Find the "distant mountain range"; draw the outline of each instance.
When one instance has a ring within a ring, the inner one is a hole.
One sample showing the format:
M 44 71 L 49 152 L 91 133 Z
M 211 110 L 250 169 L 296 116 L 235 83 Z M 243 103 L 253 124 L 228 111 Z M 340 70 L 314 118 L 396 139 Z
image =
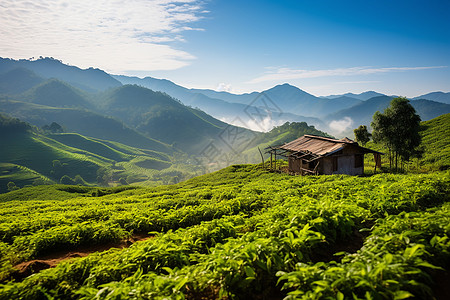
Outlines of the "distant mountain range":
M 346 117 L 350 117 L 353 121 L 354 127 L 360 124 L 370 125 L 374 112 L 378 111 L 382 111 L 389 106 L 390 101 L 395 97 L 392 96 L 378 96 L 369 99 L 349 108 L 340 110 L 325 117 L 328 121 L 344 119 Z M 421 117 L 423 121 L 429 120 L 441 115 L 441 111 L 444 114 L 450 112 L 450 106 L 447 104 L 429 100 L 419 99 L 419 100 L 410 101 L 412 105 Z
M 84 70 L 74 66 L 69 66 L 54 58 L 43 58 L 35 60 L 15 60 L 7 58 L 0 58 L 0 75 L 18 68 L 24 68 L 33 71 L 38 76 L 46 79 L 55 78 L 66 82 L 78 88 L 91 92 L 102 91 L 109 88 L 121 86 L 121 83 L 105 72 L 99 69 L 90 68 Z
M 423 99 L 430 100 L 443 103 L 450 104 L 450 92 L 445 93 L 443 92 L 433 92 L 427 94 L 412 98 L 412 100 L 416 100 Z
M 121 75 L 111 75 L 101 70 L 92 68 L 84 70 L 64 64 L 60 61 L 52 58 L 43 58 L 36 60 L 16 60 L 0 58 L 0 94 L 4 94 L 3 100 L 14 100 L 52 107 L 89 111 L 98 115 L 106 115 L 144 136 L 186 149 L 193 153 L 210 141 L 217 140 L 216 136 L 229 124 L 258 131 L 267 131 L 286 122 L 304 122 L 337 136 L 350 133 L 353 128 L 361 124 L 369 125 L 374 112 L 386 108 L 393 97 L 373 91 L 356 94 L 350 93 L 321 97 L 317 97 L 289 84 L 278 85 L 265 91 L 242 94 L 235 94 L 205 89 L 189 89 L 165 79 L 158 79 L 150 77 L 141 78 Z M 412 98 L 412 103 L 423 120 L 428 120 L 450 111 L 450 93 L 435 92 Z M 343 121 L 347 125 L 338 129 L 330 125 Z M 26 116 L 25 120 L 31 121 L 30 116 Z M 198 146 L 191 148 L 192 143 Z M 199 143 L 200 138 L 204 143 Z
M 343 97 L 347 97 L 364 101 L 374 97 L 380 96 L 384 96 L 385 95 L 374 91 L 368 91 L 358 94 L 351 93 L 347 93 L 340 95 L 335 95 L 323 96 L 323 98 L 332 99 Z
M 321 120 L 312 116 L 293 113 L 292 111 L 286 112 L 273 105 L 265 105 L 260 101 L 255 101 L 261 93 L 255 92 L 248 94 L 237 95 L 229 93 L 209 90 L 190 89 L 177 85 L 169 80 L 146 77 L 142 79 L 136 77 L 120 76 L 113 76 L 118 80 L 124 84 L 135 84 L 157 91 L 163 92 L 181 101 L 183 104 L 198 108 L 215 117 L 225 122 L 259 131 L 266 131 L 275 126 L 281 125 L 287 121 L 304 122 L 325 127 Z M 255 118 L 251 113 L 257 113 L 259 117 Z
M 352 135 L 352 129 L 360 125 L 370 125 L 373 114 L 378 110 L 382 112 L 389 104 L 390 100 L 397 96 L 388 96 L 374 91 L 370 91 L 359 94 L 348 93 L 341 95 L 334 95 L 323 97 L 317 97 L 289 84 L 283 84 L 264 91 L 237 95 L 226 92 L 221 92 L 205 89 L 187 89 L 168 80 L 149 77 L 141 79 L 136 77 L 120 76 L 112 76 L 116 79 L 125 84 L 131 83 L 166 93 L 188 105 L 199 108 L 211 115 L 230 123 L 238 117 L 241 122 L 241 126 L 257 130 L 266 130 L 282 124 L 287 121 L 304 122 L 335 135 Z M 437 92 L 416 97 L 411 100 L 422 120 L 429 120 L 440 115 L 450 112 L 450 93 Z M 340 122 L 344 120 L 347 127 L 336 128 L 329 125 L 333 122 Z M 257 118 L 253 117 L 252 113 L 260 116 Z

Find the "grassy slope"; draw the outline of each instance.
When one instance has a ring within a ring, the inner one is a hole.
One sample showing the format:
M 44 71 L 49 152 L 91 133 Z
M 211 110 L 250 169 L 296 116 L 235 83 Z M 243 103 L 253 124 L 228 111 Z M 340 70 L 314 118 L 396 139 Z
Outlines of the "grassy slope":
M 95 181 L 96 175 L 96 170 L 100 167 L 110 165 L 112 160 L 75 148 L 67 146 L 40 134 L 27 133 L 23 134 L 7 135 L 3 136 L 3 140 L 7 146 L 0 149 L 0 156 L 3 162 L 8 162 L 24 166 L 49 177 L 53 177 L 51 172 L 53 167 L 52 161 L 58 160 L 62 163 L 68 163 L 65 174 L 73 177 L 78 174 L 86 180 L 90 182 Z
M 54 183 L 54 181 L 47 177 L 37 172 L 26 167 L 10 163 L 0 163 L 0 193 L 4 193 L 7 192 L 7 185 L 9 182 L 13 182 L 21 187 L 26 185 L 39 184 L 47 183 L 48 184 Z
M 76 132 L 82 135 L 117 142 L 131 146 L 170 154 L 174 152 L 173 148 L 163 143 L 144 136 L 128 127 L 119 121 L 90 111 L 74 108 L 58 108 L 18 101 L 6 100 L 0 100 L 0 112 L 3 112 L 39 127 L 56 122 L 62 126 L 69 132 Z
M 62 134 L 55 134 L 49 135 L 52 139 L 58 141 L 63 144 L 90 152 L 116 161 L 120 161 L 129 160 L 132 156 L 127 155 L 94 139 L 90 138 L 74 133 L 64 133 Z
M 90 183 L 96 183 L 97 170 L 102 167 L 111 171 L 111 181 L 117 181 L 120 177 L 129 178 L 129 183 L 136 182 L 138 184 L 151 185 L 159 183 L 151 178 L 160 171 L 171 167 L 172 163 L 167 155 L 147 150 L 143 150 L 112 142 L 104 143 L 100 140 L 85 137 L 78 134 L 53 134 L 46 136 L 35 133 L 21 133 L 23 134 L 4 135 L 3 140 L 7 146 L 0 149 L 0 156 L 3 162 L 18 164 L 20 168 L 11 169 L 8 177 L 1 181 L 1 190 L 5 192 L 7 183 L 12 180 L 19 188 L 31 183 L 30 179 L 26 179 L 17 172 L 23 172 L 23 168 L 30 168 L 35 175 L 44 178 L 49 177 L 53 180 L 58 181 L 62 175 L 67 175 L 72 178 L 77 174 Z M 58 160 L 65 165 L 63 170 L 55 174 L 52 162 Z
M 406 168 L 407 171 L 414 172 L 427 172 L 441 170 L 446 170 L 450 168 L 450 114 L 445 114 L 431 120 L 427 121 L 421 123 L 421 130 L 420 134 L 422 137 L 421 147 L 424 151 L 423 157 L 420 159 L 415 158 L 410 161 Z M 382 165 L 385 167 L 389 167 L 388 150 L 381 145 L 376 144 L 371 141 L 365 146 L 368 148 L 385 153 L 387 154 L 382 157 Z M 365 162 L 366 160 L 367 171 L 371 172 L 374 168 L 373 155 L 366 155 Z
M 420 164 L 427 166 L 431 169 L 440 169 L 442 170 L 450 168 L 450 113 L 422 123 L 422 129 L 421 133 L 423 146 L 425 151 L 423 158 L 420 162 Z

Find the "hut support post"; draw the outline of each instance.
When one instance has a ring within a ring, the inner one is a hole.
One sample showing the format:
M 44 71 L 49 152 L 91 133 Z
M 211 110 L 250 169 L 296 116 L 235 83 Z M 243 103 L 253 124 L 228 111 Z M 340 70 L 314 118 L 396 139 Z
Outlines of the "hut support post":
M 375 174 L 377 168 L 378 166 L 381 170 L 381 155 L 378 153 L 374 153 L 374 157 L 375 163 L 374 172 Z
M 261 156 L 262 161 L 262 165 L 264 169 L 265 167 L 264 162 L 264 158 L 262 153 L 259 147 L 258 148 L 259 152 Z
M 275 171 L 277 168 L 277 162 L 276 159 L 277 161 L 276 154 L 277 154 L 275 149 L 274 157 Z
M 376 173 L 377 165 L 377 160 L 375 152 L 374 154 L 374 162 L 375 160 L 374 174 Z
M 303 176 L 303 159 L 300 159 L 300 175 Z

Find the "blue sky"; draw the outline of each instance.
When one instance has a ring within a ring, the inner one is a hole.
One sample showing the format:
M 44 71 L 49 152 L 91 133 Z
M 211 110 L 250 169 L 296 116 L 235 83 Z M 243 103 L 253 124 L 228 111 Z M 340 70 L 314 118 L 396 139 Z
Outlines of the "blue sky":
M 113 73 L 164 78 L 188 87 L 220 89 L 238 93 L 262 90 L 287 82 L 316 95 L 324 95 L 371 90 L 410 97 L 434 91 L 450 91 L 450 1 L 319 1 L 239 1 L 235 0 L 173 1 L 167 0 L 99 1 L 93 2 L 82 0 L 75 3 L 61 0 L 43 0 L 38 7 L 30 7 L 30 1 L 6 0 L 0 6 L 0 16 L 4 25 L 0 32 L 0 57 L 27 58 L 33 56 L 51 56 L 81 67 L 98 67 Z

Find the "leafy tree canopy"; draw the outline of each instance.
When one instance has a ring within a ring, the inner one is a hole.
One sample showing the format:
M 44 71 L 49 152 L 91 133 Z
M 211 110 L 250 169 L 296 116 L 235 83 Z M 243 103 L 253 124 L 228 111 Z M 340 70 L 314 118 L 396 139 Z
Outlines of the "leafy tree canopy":
M 400 157 L 403 161 L 407 161 L 418 152 L 416 150 L 422 140 L 419 133 L 420 129 L 420 118 L 410 103 L 409 100 L 403 97 L 399 97 L 392 100 L 389 107 L 385 109 L 383 113 L 377 111 L 374 115 L 371 125 L 373 129 L 373 138 L 375 142 L 381 143 L 388 147 L 390 154 L 391 167 L 395 160 L 395 167 L 397 170 L 398 164 L 398 158 Z
M 0 114 L 0 133 L 21 133 L 26 132 L 31 130 L 33 128 L 27 123 L 23 122 L 16 118 L 12 118 L 6 115 L 2 114 Z
M 43 130 L 52 132 L 53 133 L 60 133 L 64 132 L 62 126 L 55 122 L 53 122 L 49 125 L 44 125 L 42 128 Z
M 369 133 L 366 125 L 361 125 L 356 129 L 354 129 L 354 132 L 356 140 L 359 144 L 360 142 L 363 147 L 367 142 L 369 142 L 372 135 Z

